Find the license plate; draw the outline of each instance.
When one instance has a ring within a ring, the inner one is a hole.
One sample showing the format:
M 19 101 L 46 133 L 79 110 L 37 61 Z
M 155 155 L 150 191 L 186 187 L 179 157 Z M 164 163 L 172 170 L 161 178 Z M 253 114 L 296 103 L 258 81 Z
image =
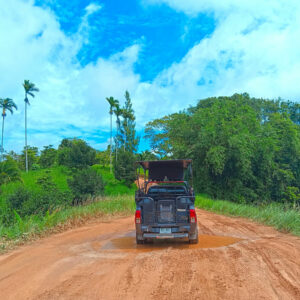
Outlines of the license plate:
M 160 233 L 163 234 L 171 234 L 171 228 L 160 228 Z

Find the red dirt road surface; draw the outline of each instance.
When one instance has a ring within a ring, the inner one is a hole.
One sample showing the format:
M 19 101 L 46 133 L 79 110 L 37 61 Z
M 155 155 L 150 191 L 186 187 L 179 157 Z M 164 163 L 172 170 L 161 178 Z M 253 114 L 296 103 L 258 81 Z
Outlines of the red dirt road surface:
M 300 239 L 294 236 L 280 233 L 271 228 L 256 224 L 244 219 L 226 217 L 203 211 L 198 209 L 199 245 L 190 245 L 184 242 L 165 241 L 148 245 L 135 246 L 133 217 L 115 219 L 108 222 L 99 222 L 48 237 L 4 255 L 0 256 L 0 299 L 300 299 Z

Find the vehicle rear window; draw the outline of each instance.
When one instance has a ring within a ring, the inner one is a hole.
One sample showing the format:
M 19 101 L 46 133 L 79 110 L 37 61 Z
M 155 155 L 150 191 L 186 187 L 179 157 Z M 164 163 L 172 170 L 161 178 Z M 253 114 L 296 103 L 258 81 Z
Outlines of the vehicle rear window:
M 153 186 L 149 188 L 149 192 L 147 193 L 172 193 L 176 194 L 185 193 L 186 191 L 185 187 L 183 186 Z

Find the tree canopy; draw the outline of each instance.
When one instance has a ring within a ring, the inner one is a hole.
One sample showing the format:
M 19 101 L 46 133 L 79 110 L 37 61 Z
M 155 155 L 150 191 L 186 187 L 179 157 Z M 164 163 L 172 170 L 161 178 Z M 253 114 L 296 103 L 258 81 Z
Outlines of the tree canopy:
M 249 201 L 253 202 L 270 201 L 278 201 L 283 202 L 300 201 L 300 105 L 296 103 L 252 98 L 247 94 L 236 94 L 230 97 L 209 98 L 199 101 L 197 105 L 179 113 L 174 114 L 149 122 L 146 127 L 146 136 L 150 141 L 152 151 L 162 157 L 175 158 L 192 158 L 196 189 L 200 192 L 206 193 L 216 198 L 228 199 L 240 202 Z

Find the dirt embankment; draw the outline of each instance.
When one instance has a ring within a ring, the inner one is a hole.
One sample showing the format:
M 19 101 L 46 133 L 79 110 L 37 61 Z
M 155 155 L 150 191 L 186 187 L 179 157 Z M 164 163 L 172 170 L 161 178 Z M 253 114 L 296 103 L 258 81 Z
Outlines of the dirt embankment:
M 97 223 L 51 236 L 0 257 L 0 299 L 300 299 L 300 238 L 280 233 L 272 229 L 243 219 L 226 217 L 199 210 L 198 215 L 200 239 L 198 245 L 190 245 L 180 242 L 163 242 L 139 246 L 135 246 L 133 217 L 123 218 L 107 222 Z

